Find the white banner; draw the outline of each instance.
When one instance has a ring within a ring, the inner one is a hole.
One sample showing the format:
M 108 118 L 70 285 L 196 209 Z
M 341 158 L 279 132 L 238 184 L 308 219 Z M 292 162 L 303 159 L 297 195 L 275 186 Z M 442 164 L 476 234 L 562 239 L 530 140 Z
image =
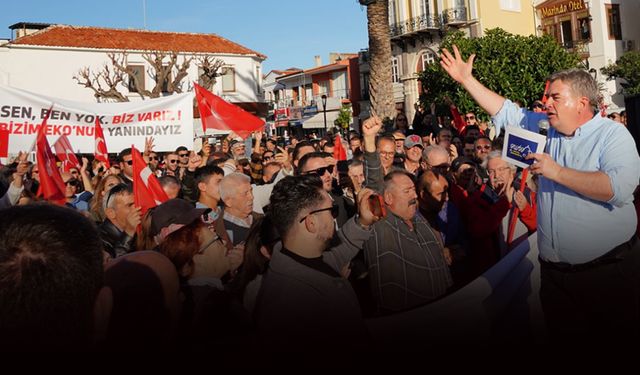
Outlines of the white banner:
M 115 103 L 85 103 L 52 98 L 5 86 L 0 86 L 0 130 L 5 129 L 9 130 L 9 154 L 16 154 L 20 151 L 27 151 L 31 149 L 35 141 L 37 133 L 49 108 L 53 106 L 45 131 L 51 145 L 62 135 L 67 136 L 75 152 L 82 153 L 95 153 L 94 131 L 96 115 L 100 120 L 109 153 L 117 153 L 133 144 L 141 151 L 144 150 L 145 137 L 154 137 L 155 151 L 173 151 L 180 146 L 192 147 L 193 143 L 193 93 L 176 94 L 166 97 L 133 102 Z

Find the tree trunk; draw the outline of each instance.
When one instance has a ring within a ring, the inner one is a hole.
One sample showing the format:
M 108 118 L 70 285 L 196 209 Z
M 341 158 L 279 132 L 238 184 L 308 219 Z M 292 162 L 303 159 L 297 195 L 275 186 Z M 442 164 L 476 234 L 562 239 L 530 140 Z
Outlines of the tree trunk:
M 391 49 L 389 19 L 388 11 L 389 7 L 389 0 L 378 0 L 367 6 L 368 31 L 369 37 L 370 71 L 370 97 L 372 114 L 375 114 L 384 119 L 386 117 L 395 118 L 395 108 L 393 94 L 391 59 Z

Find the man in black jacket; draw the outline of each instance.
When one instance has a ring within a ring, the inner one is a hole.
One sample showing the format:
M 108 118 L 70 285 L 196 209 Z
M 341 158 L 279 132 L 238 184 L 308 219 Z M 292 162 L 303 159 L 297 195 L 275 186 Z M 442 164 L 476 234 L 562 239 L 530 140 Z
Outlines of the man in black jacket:
M 123 183 L 115 186 L 108 192 L 106 198 L 103 202 L 103 206 L 106 217 L 105 221 L 99 226 L 100 235 L 103 242 L 105 251 L 115 258 L 135 250 L 135 237 L 136 229 L 141 221 L 141 207 L 134 207 L 134 198 L 132 190 L 127 184 Z

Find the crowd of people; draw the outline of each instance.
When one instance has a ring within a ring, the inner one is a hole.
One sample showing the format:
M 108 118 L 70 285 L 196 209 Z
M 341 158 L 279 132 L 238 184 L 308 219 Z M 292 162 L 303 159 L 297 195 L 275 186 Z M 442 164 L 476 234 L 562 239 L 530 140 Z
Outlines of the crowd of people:
M 377 116 L 364 121 L 360 133 L 353 131 L 347 137 L 291 138 L 290 145 L 256 131 L 250 144 L 232 134 L 218 143 L 205 143 L 197 153 L 184 145 L 166 154 L 154 151 L 153 138 L 147 140 L 142 156 L 170 199 L 144 213 L 134 202 L 132 149 L 123 149 L 110 167 L 83 157 L 79 166 L 61 174 L 66 186 L 64 207 L 42 202 L 38 195 L 39 165 L 28 162 L 26 153 L 3 167 L 0 212 L 0 347 L 7 348 L 135 350 L 139 348 L 197 350 L 258 342 L 273 350 L 300 349 L 301 342 L 319 347 L 365 350 L 371 345 L 364 319 L 401 312 L 431 303 L 461 288 L 496 264 L 502 258 L 537 229 L 543 275 L 541 296 L 548 325 L 554 339 L 577 333 L 607 336 L 638 331 L 638 277 L 623 278 L 618 274 L 638 265 L 637 223 L 632 198 L 640 178 L 638 156 L 627 129 L 598 113 L 589 74 L 573 70 L 552 76 L 548 102 L 536 102 L 528 111 L 486 89 L 471 74 L 473 58 L 465 62 L 456 50 L 442 56 L 443 68 L 471 94 L 494 121 L 495 129 L 472 113 L 461 114 L 450 100 L 451 121 L 441 121 L 430 108 L 419 107 L 411 126 L 402 112 L 387 127 Z M 514 124 L 537 131 L 537 121 L 546 115 L 552 125 L 545 154 L 531 154 L 536 161 L 527 176 L 502 156 L 500 128 Z M 345 148 L 347 160 L 338 160 L 336 149 Z M 595 280 L 604 284 L 596 291 L 591 289 Z

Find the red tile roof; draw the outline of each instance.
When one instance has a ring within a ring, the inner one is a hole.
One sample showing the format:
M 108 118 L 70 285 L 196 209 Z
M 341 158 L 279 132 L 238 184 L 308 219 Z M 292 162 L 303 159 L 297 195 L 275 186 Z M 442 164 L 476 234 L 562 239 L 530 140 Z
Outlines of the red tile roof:
M 21 45 L 27 45 L 50 46 L 123 50 L 164 51 L 192 52 L 197 53 L 218 53 L 244 55 L 252 55 L 265 59 L 265 55 L 252 50 L 214 34 L 181 33 L 115 29 L 61 25 L 55 25 L 15 40 L 10 44 Z

